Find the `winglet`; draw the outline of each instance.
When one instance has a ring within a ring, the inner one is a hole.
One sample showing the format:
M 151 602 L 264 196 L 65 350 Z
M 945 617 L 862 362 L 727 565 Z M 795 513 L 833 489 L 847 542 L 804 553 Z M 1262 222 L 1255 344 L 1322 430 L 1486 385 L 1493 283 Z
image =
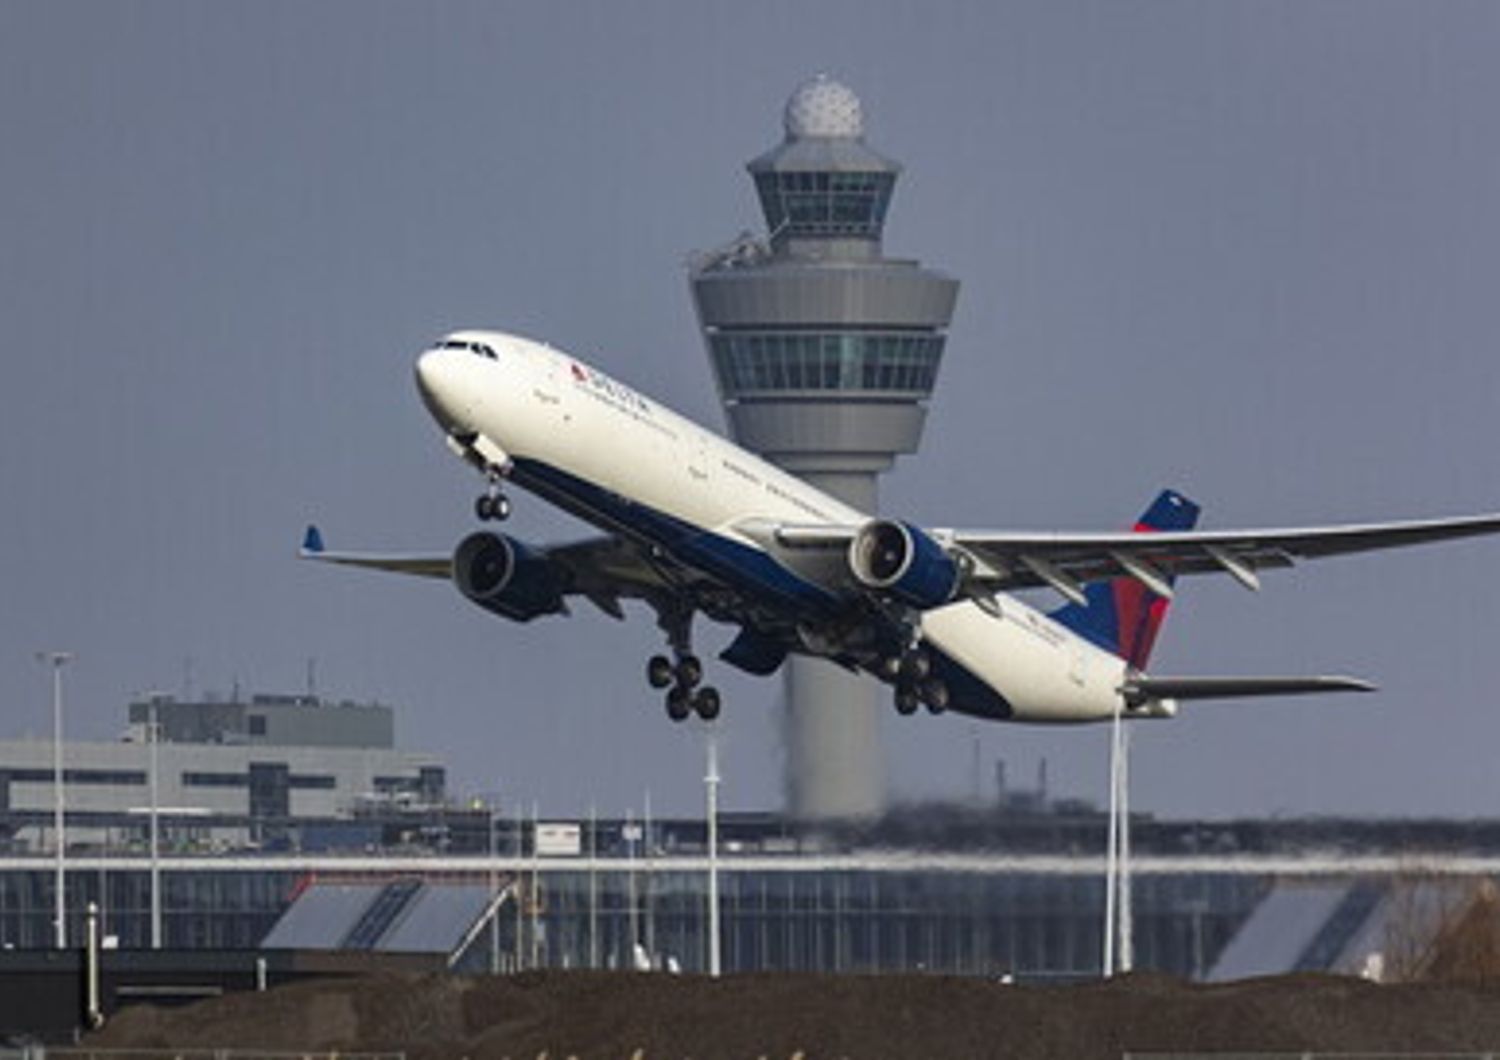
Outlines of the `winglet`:
M 315 554 L 322 553 L 325 549 L 322 534 L 316 525 L 309 524 L 304 535 L 301 551 L 305 554 Z

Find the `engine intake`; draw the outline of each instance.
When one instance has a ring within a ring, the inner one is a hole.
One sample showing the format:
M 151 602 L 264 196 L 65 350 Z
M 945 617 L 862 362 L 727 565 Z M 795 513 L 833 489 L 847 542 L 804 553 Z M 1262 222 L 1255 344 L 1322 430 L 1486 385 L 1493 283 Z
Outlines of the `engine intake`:
M 520 541 L 492 532 L 476 532 L 465 538 L 455 550 L 452 567 L 454 584 L 466 598 L 488 611 L 519 622 L 563 611 L 563 581 L 559 572 L 548 559 Z
M 866 588 L 886 592 L 915 607 L 924 609 L 939 606 L 952 600 L 959 588 L 960 567 L 934 539 L 919 528 L 906 523 L 888 520 L 872 520 L 862 527 L 851 542 L 848 557 L 849 566 L 856 580 Z

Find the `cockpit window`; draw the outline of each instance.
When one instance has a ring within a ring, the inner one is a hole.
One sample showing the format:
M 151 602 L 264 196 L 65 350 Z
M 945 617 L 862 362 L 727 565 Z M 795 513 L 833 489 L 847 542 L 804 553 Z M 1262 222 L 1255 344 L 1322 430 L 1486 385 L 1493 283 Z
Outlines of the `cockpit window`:
M 449 339 L 440 343 L 438 348 L 445 349 L 456 349 L 469 351 L 491 360 L 499 360 L 493 348 L 485 344 L 466 341 Z

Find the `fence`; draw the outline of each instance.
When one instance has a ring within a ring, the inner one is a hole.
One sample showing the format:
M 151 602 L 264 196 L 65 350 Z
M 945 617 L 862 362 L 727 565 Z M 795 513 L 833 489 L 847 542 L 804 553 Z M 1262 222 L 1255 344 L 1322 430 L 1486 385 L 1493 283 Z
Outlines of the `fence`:
M 39 1046 L 18 1051 L 0 1051 L 0 1060 L 407 1060 L 404 1052 L 283 1051 L 275 1051 L 246 1048 L 224 1048 L 218 1049 L 196 1048 L 171 1049 L 121 1048 L 83 1048 L 79 1047 L 51 1048 Z

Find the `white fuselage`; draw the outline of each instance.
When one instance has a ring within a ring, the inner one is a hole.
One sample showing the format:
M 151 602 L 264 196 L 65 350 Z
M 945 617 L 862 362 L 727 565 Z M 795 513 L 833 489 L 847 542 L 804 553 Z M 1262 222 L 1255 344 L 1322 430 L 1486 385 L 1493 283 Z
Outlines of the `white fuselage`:
M 450 435 L 475 435 L 469 449 L 504 472 L 519 466 L 548 469 L 548 488 L 538 491 L 612 532 L 622 532 L 619 516 L 594 509 L 588 498 L 607 494 L 631 510 L 636 508 L 767 553 L 799 579 L 837 596 L 855 592 L 844 557 L 806 554 L 778 547 L 768 528 L 779 524 L 859 526 L 871 518 L 679 415 L 581 361 L 549 347 L 501 332 L 457 332 L 418 360 L 419 387 L 432 414 Z M 963 600 L 925 611 L 919 620 L 922 639 L 974 678 L 956 689 L 955 709 L 982 716 L 1032 722 L 1076 722 L 1109 719 L 1118 708 L 1127 665 L 1017 598 L 1001 595 L 993 608 Z M 462 342 L 486 350 L 456 348 Z

